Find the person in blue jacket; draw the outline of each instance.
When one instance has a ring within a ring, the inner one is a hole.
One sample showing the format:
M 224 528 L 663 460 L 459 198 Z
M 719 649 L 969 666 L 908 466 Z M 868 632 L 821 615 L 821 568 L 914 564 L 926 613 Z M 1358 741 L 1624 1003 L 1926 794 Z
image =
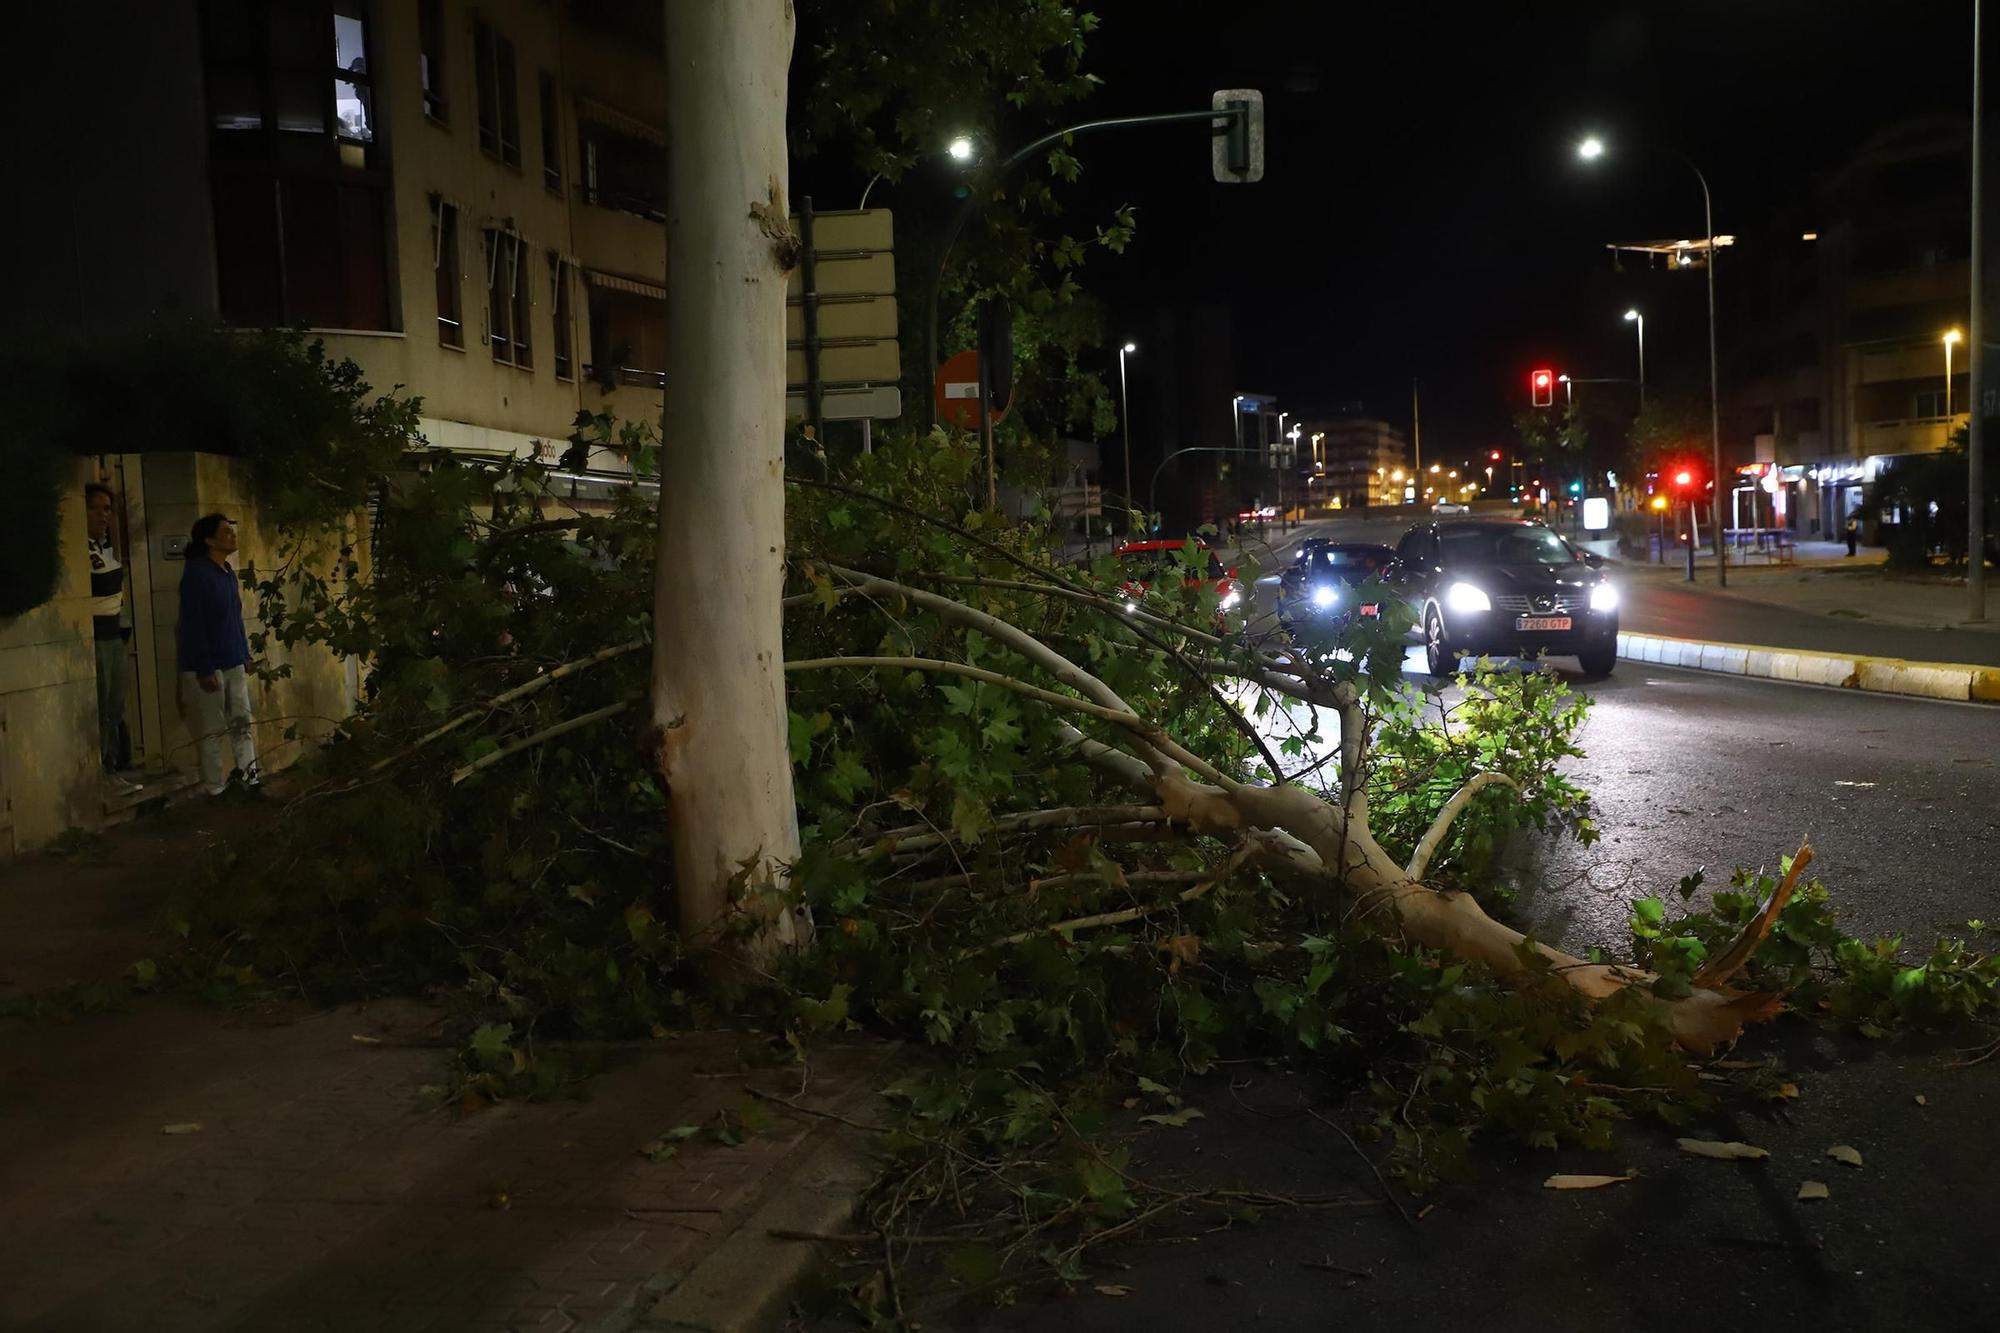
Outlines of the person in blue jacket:
M 223 793 L 232 774 L 251 786 L 257 783 L 256 753 L 246 671 L 250 656 L 243 619 L 240 586 L 228 558 L 239 546 L 236 525 L 218 512 L 198 519 L 192 528 L 181 583 L 177 642 L 183 711 L 196 740 L 202 784 L 212 796 Z M 226 730 L 233 746 L 233 770 L 224 768 L 222 739 Z

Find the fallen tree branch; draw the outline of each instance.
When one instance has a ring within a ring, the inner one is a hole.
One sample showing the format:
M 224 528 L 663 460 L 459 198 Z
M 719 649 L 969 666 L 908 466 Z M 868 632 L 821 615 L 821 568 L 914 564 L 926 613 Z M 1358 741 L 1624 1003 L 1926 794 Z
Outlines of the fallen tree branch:
M 1474 775 L 1447 801 L 1417 845 L 1405 873 L 1412 879 L 1421 879 L 1454 820 L 1480 791 L 1492 785 L 1505 785 L 1519 792 L 1520 788 L 1516 780 L 1503 773 L 1489 771 Z
M 482 770 L 554 738 L 579 730 L 618 714 L 631 707 L 635 700 L 626 699 L 552 725 L 460 767 L 452 773 L 450 781 L 455 786 Z
M 1815 857 L 1809 844 L 1803 841 L 1786 874 L 1770 900 L 1728 947 L 1695 972 L 1690 984 L 1700 987 L 1719 987 L 1725 985 L 1748 965 L 1758 948 L 1769 934 L 1786 904 L 1792 896 L 1801 873 Z
M 1049 828 L 1077 828 L 1164 821 L 1166 814 L 1156 805 L 1115 805 L 1090 807 L 1076 806 L 1059 807 L 999 816 L 992 821 L 990 831 L 1001 833 Z M 945 836 L 932 831 L 934 826 L 927 824 L 911 824 L 869 835 L 846 839 L 838 846 L 843 849 L 880 846 L 884 841 L 891 842 L 896 852 L 914 851 L 943 841 Z
M 931 658 L 879 656 L 842 656 L 790 661 L 783 663 L 786 672 L 842 668 L 877 669 L 900 669 L 961 676 L 1024 695 L 1050 705 L 1084 713 L 1133 729 L 1146 730 L 1149 724 L 1128 709 L 1120 709 L 1049 691 L 995 671 L 966 664 Z
M 372 775 L 406 758 L 416 751 L 471 721 L 491 714 L 494 710 L 529 696 L 558 681 L 647 646 L 645 641 L 636 640 L 603 649 L 586 657 L 564 663 L 498 695 L 425 734 L 397 753 L 377 761 L 369 770 Z

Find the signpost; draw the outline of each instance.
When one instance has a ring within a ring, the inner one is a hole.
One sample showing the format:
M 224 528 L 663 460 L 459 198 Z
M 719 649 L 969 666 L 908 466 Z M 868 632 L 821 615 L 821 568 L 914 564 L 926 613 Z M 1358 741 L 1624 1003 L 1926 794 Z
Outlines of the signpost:
M 892 213 L 885 209 L 815 212 L 808 197 L 792 221 L 803 247 L 801 262 L 788 277 L 786 327 L 787 414 L 807 420 L 821 437 L 826 420 L 859 420 L 862 424 L 864 453 L 871 448 L 871 421 L 895 418 L 902 412 Z

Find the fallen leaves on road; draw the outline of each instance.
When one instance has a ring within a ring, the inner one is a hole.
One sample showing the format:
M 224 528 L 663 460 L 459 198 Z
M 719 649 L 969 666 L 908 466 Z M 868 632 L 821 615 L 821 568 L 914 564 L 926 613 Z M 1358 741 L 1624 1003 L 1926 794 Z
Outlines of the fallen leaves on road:
M 1193 1120 L 1204 1117 L 1204 1112 L 1198 1108 L 1184 1107 L 1170 1114 L 1150 1114 L 1139 1117 L 1140 1122 L 1171 1127 L 1184 1127 Z
M 166 1135 L 187 1135 L 200 1132 L 203 1128 L 202 1122 L 180 1122 L 163 1125 L 161 1132 Z
M 1828 1198 L 1830 1194 L 1828 1186 L 1823 1182 L 1808 1180 L 1802 1183 L 1796 1196 L 1797 1200 L 1802 1201 L 1823 1200 Z
M 1544 1184 L 1544 1188 L 1556 1190 L 1590 1190 L 1628 1182 L 1635 1177 L 1636 1173 L 1621 1175 L 1555 1174 L 1548 1177 Z
M 1766 1149 L 1737 1141 L 1726 1141 L 1703 1140 L 1683 1137 L 1677 1140 L 1680 1150 L 1694 1155 L 1723 1160 L 1749 1160 L 1766 1158 L 1770 1155 Z
M 351 1040 L 356 1043 L 370 1045 L 382 1045 L 382 1038 L 357 1033 L 351 1035 Z
M 1131 1294 L 1133 1290 L 1131 1287 L 1118 1284 L 1097 1284 L 1095 1288 L 1100 1294 L 1112 1297 L 1123 1297 Z
M 678 1151 L 680 1144 L 700 1132 L 700 1127 L 696 1125 L 680 1125 L 640 1147 L 637 1152 L 653 1162 L 660 1162 L 672 1158 Z
M 1914 1095 L 1914 1100 L 1917 1105 L 1922 1106 L 1927 1105 L 1927 1099 L 1924 1094 L 1919 1093 Z
M 1826 1156 L 1843 1164 L 1857 1168 L 1863 1165 L 1862 1155 L 1854 1147 L 1847 1145 L 1835 1145 L 1826 1151 Z

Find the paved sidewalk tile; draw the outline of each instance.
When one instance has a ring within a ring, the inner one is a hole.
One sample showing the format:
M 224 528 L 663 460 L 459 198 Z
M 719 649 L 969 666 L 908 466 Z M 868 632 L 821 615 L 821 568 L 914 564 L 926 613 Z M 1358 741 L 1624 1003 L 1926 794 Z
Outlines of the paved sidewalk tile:
M 651 1279 L 695 1259 L 772 1189 L 825 1125 L 775 1107 L 770 1126 L 732 1147 L 698 1136 L 669 1161 L 653 1163 L 636 1150 L 666 1130 L 742 1106 L 751 1087 L 791 1095 L 800 1089 L 797 1065 L 752 1066 L 769 1057 L 770 1043 L 754 1034 L 713 1031 L 618 1048 L 583 1102 L 492 1107 L 464 1115 L 420 1109 L 416 1089 L 439 1080 L 446 1052 L 430 1044 L 396 1044 L 397 1034 L 426 1032 L 437 1014 L 407 1001 L 290 1016 L 282 1024 L 159 998 L 123 1014 L 74 1021 L 0 1024 L 0 1316 L 5 1329 L 289 1330 L 594 1329 L 630 1309 Z M 816 1053 L 805 1100 L 830 1103 L 873 1085 L 885 1048 L 855 1043 Z M 200 1130 L 171 1136 L 162 1127 L 191 1123 Z

